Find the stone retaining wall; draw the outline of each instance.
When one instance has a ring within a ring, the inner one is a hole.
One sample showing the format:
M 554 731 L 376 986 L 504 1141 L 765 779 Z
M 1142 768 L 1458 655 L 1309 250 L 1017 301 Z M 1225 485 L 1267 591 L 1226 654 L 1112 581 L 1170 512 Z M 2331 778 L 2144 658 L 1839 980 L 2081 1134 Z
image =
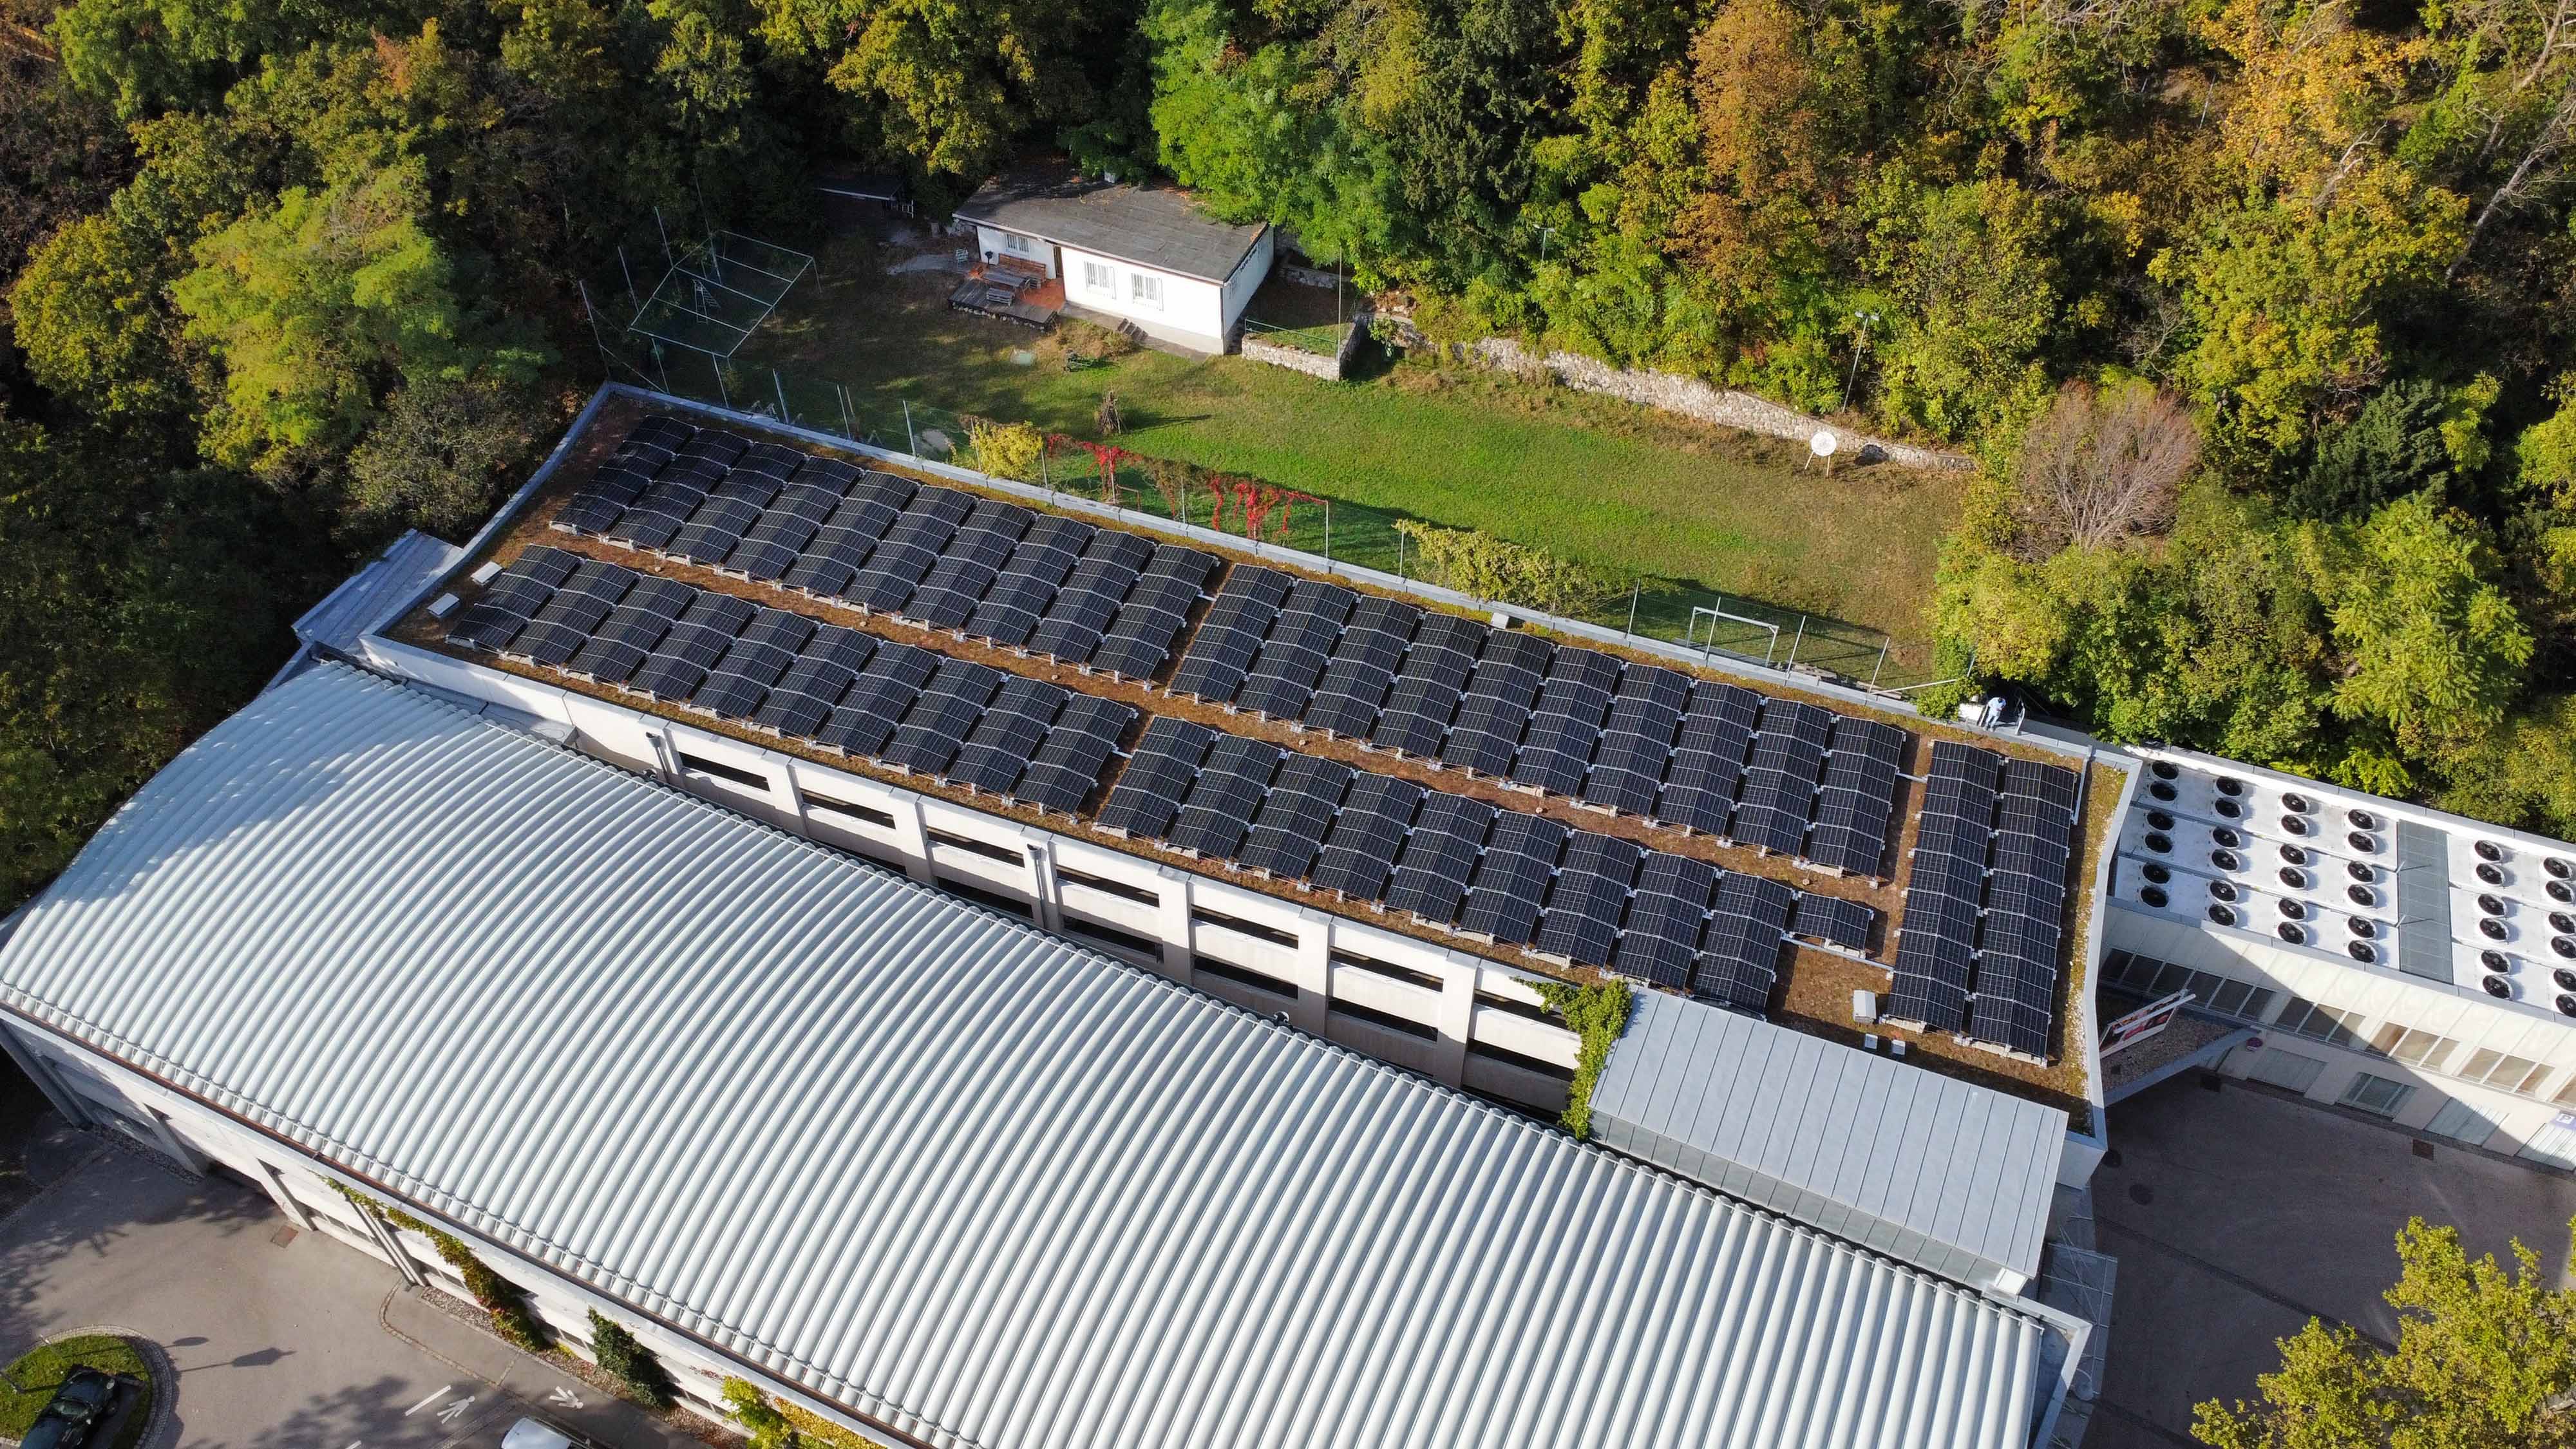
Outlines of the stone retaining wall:
M 1967 470 L 1976 466 L 1968 456 L 1884 440 L 1837 427 L 1746 392 L 1719 389 L 1692 377 L 1654 371 L 1617 369 L 1596 359 L 1561 351 L 1540 358 L 1510 338 L 1487 338 L 1457 351 L 1486 367 L 1522 375 L 1544 372 L 1575 390 L 1602 394 L 1713 424 L 1803 442 L 1820 429 L 1831 429 L 1844 456 L 1928 469 Z
M 1269 342 L 1247 329 L 1242 336 L 1241 355 L 1250 360 L 1286 368 L 1329 381 L 1339 381 L 1345 377 L 1359 342 L 1368 331 L 1369 314 L 1363 313 L 1354 318 L 1336 353 L 1328 357 L 1302 349 Z

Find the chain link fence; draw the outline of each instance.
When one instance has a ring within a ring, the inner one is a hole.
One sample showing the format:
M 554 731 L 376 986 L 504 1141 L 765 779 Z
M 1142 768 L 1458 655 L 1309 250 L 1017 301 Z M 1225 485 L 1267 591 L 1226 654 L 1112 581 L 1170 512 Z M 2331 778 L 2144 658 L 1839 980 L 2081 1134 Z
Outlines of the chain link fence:
M 1031 481 L 1048 490 L 1245 537 L 1263 546 L 1303 552 L 1412 579 L 1422 577 L 1421 559 L 1395 526 L 1406 515 L 1082 441 L 1057 438 L 1043 454 Z M 961 413 L 922 399 L 856 388 L 778 368 L 729 362 L 613 328 L 602 318 L 599 347 L 610 374 L 623 381 L 931 460 L 973 465 L 970 440 L 976 426 L 1016 422 Z M 1851 684 L 1899 695 L 1936 681 L 1931 648 L 1863 626 L 1668 580 L 1641 578 L 1582 616 L 1587 623 L 1781 669 L 1819 673 Z

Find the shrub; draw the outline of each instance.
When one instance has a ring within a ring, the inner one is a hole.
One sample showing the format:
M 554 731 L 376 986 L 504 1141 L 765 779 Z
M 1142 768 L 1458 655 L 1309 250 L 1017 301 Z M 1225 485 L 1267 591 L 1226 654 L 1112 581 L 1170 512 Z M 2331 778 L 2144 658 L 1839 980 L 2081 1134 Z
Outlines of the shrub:
M 1025 423 L 1001 424 L 972 419 L 968 424 L 967 466 L 993 477 L 1025 481 L 1036 478 L 1045 440 L 1038 430 Z
M 1482 531 L 1440 528 L 1413 520 L 1398 520 L 1395 527 L 1418 551 L 1422 576 L 1434 582 L 1480 598 L 1519 605 L 1562 616 L 1580 618 L 1606 605 L 1627 587 L 1624 580 L 1541 550 L 1509 542 Z
M 674 1395 L 672 1382 L 656 1357 L 623 1326 L 592 1309 L 589 1314 L 592 1348 L 599 1367 L 631 1396 L 659 1410 L 671 1407 Z
M 490 1317 L 494 1330 L 508 1342 L 527 1351 L 541 1353 L 551 1347 L 551 1336 L 526 1306 L 526 1291 L 492 1271 L 462 1240 L 410 1214 L 386 1206 L 335 1182 L 331 1185 L 356 1208 L 397 1229 L 412 1231 L 430 1240 L 441 1259 L 455 1269 L 471 1295 Z
M 1584 985 L 1546 980 L 1531 983 L 1541 998 L 1580 1038 L 1578 1062 L 1559 1123 L 1581 1141 L 1590 1137 L 1590 1100 L 1611 1050 L 1624 1028 L 1631 1002 L 1629 986 L 1615 979 Z
M 797 1435 L 786 1418 L 757 1387 L 742 1379 L 729 1377 L 723 1381 L 721 1393 L 735 1420 L 746 1429 L 751 1449 L 795 1449 Z

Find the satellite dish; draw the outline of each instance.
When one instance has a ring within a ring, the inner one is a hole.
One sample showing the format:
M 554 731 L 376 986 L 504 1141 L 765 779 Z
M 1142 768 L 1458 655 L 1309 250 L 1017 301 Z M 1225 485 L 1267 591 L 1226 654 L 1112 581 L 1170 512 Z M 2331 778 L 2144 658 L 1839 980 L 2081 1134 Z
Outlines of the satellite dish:
M 1819 429 L 1812 435 L 1809 445 L 1812 454 L 1819 458 L 1829 458 L 1837 452 L 1839 446 L 1838 439 L 1832 431 L 1827 429 Z

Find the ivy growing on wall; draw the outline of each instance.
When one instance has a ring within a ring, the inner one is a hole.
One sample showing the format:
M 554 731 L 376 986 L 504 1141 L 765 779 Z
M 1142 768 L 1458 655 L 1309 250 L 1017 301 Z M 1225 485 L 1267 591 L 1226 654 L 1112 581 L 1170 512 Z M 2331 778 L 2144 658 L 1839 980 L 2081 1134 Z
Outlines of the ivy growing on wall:
M 1607 980 L 1589 984 L 1549 981 L 1530 982 L 1545 1005 L 1556 1012 L 1580 1038 L 1578 1062 L 1559 1123 L 1579 1139 L 1589 1140 L 1591 1099 L 1611 1049 L 1623 1030 L 1630 1008 L 1630 990 L 1624 982 Z
M 774 1400 L 756 1386 L 741 1378 L 726 1378 L 721 1391 L 736 1420 L 748 1433 L 750 1449 L 802 1449 L 806 1446 L 826 1446 L 830 1449 L 884 1449 L 880 1444 L 795 1405 Z
M 674 1386 L 658 1358 L 643 1346 L 626 1328 L 593 1309 L 588 1313 L 593 1353 L 599 1368 L 630 1396 L 658 1410 L 671 1408 L 675 1394 Z
M 392 1228 L 412 1231 L 429 1240 L 443 1261 L 456 1270 L 473 1298 L 489 1315 L 494 1328 L 506 1341 L 531 1352 L 544 1352 L 552 1345 L 550 1336 L 528 1307 L 526 1291 L 495 1273 L 462 1240 L 400 1209 L 392 1208 L 334 1181 L 331 1186 L 354 1206 Z

